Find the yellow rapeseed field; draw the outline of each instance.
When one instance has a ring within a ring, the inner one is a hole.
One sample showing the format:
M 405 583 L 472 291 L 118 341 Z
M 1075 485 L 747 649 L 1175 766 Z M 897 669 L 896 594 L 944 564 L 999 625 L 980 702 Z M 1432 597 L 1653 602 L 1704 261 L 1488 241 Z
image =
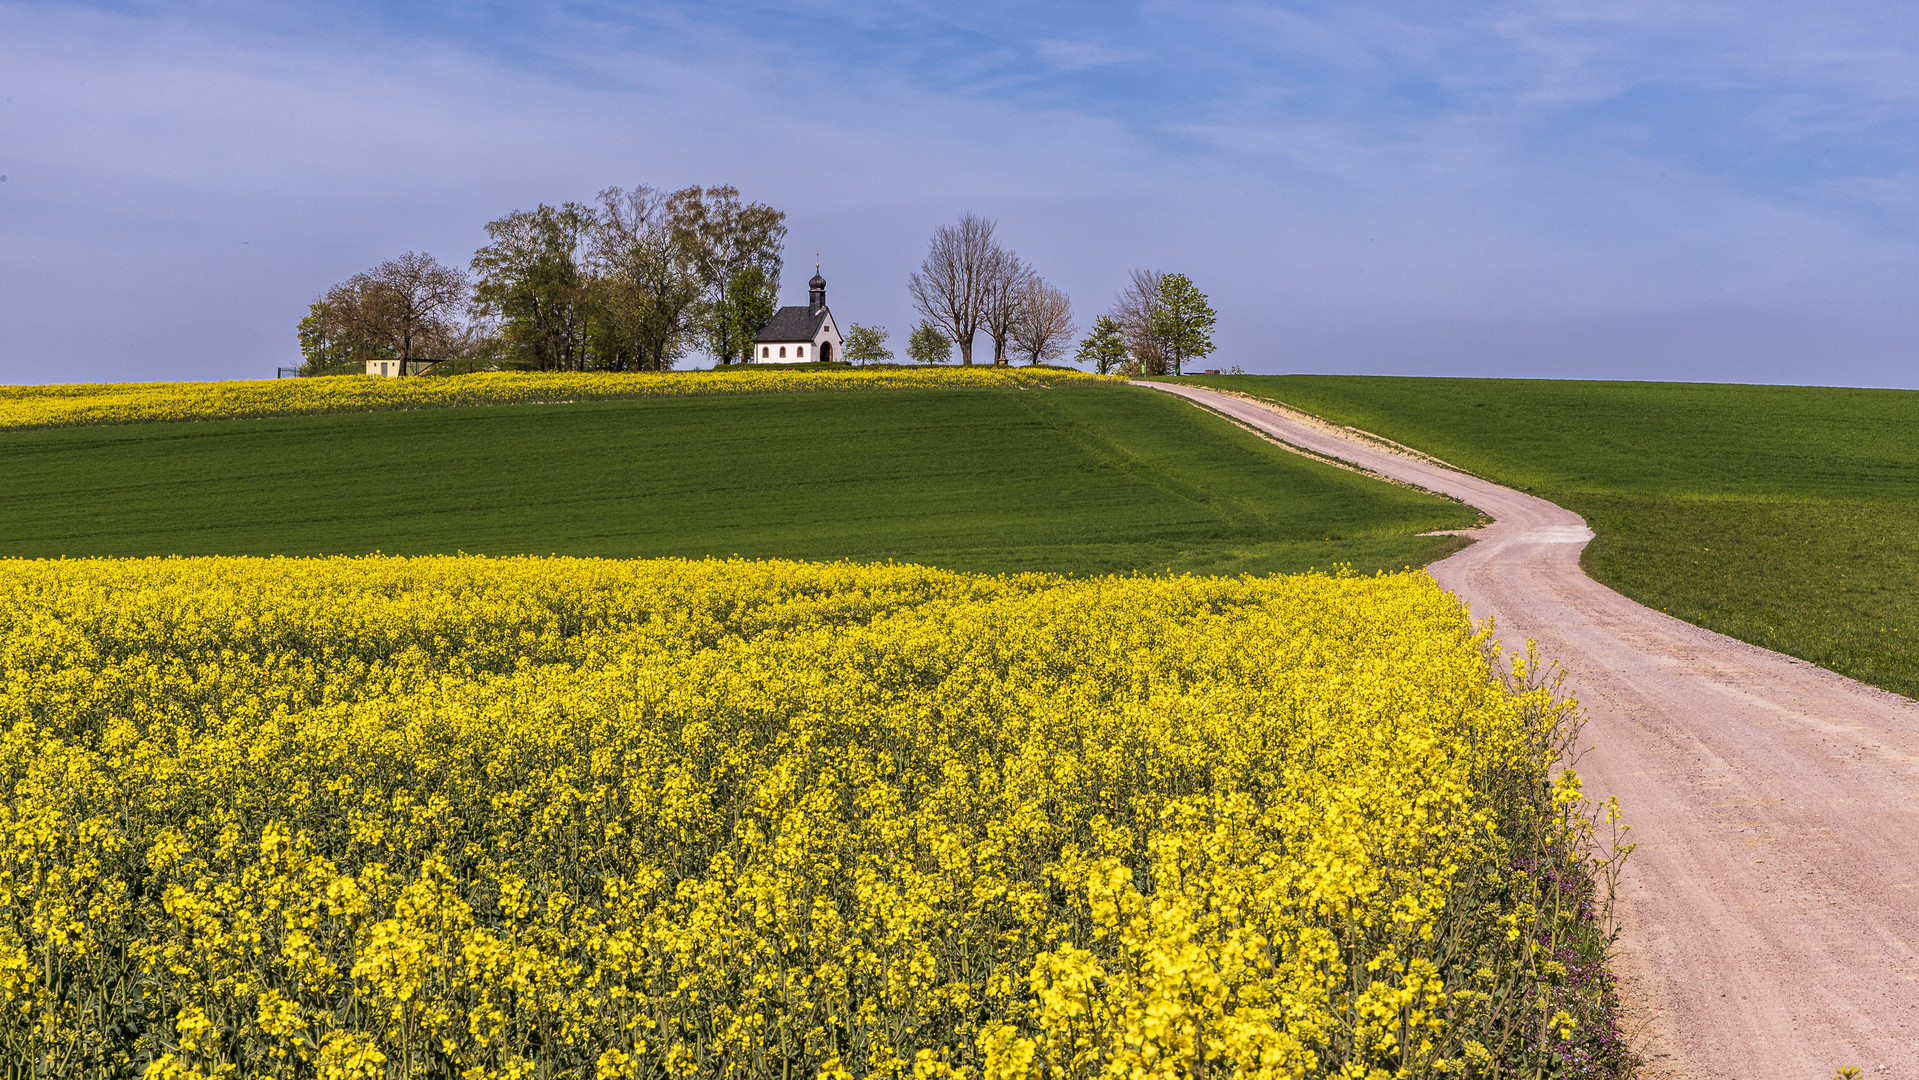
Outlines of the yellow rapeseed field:
M 761 561 L 377 558 L 318 560 L 193 559 L 0 562 L 0 997 L 0 1052 L 13 1076 L 280 1077 L 1321 1077 L 1590 1075 L 1604 986 L 1579 968 L 1593 915 L 1576 780 L 1552 776 L 1572 709 L 1523 669 L 1504 663 L 1426 575 L 1241 579 L 981 577 L 917 568 Z
M 273 380 L 0 386 L 0 430 L 30 428 L 514 404 L 531 404 L 673 396 L 1013 386 L 1120 380 L 1071 370 L 962 367 L 785 370 L 773 365 L 751 365 L 741 370 L 656 373 L 485 373 L 440 377 L 380 378 L 357 376 Z

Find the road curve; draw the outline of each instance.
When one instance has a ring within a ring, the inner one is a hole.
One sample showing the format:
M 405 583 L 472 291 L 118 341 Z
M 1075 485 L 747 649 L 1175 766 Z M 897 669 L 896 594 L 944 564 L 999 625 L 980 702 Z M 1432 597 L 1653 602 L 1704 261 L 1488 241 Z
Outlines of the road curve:
M 1578 559 L 1591 533 L 1579 516 L 1548 502 L 1236 397 L 1185 386 L 1142 384 L 1187 398 L 1284 442 L 1464 501 L 1494 518 L 1471 547 L 1430 567 L 1432 576 L 1510 643 L 1532 639 L 1567 672 L 1567 686 L 1589 715 L 1580 770 L 1593 797 L 1617 796 L 1638 844 L 1621 883 L 1622 938 L 1618 965 L 1629 1019 L 1652 1076 L 1707 1080 L 1829 1080 L 1840 1066 L 1859 1066 L 1865 1078 L 1919 1078 L 1919 703 L 1689 624 L 1636 603 L 1586 577 Z

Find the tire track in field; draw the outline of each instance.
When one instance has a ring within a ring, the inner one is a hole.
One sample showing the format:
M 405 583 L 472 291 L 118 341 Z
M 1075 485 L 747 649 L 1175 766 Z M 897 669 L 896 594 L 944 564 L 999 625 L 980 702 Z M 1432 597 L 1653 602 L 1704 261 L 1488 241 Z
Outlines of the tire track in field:
M 1919 703 L 1675 619 L 1632 601 L 1585 576 L 1578 557 L 1592 534 L 1579 516 L 1550 503 L 1241 398 L 1187 386 L 1140 384 L 1181 396 L 1300 448 L 1462 500 L 1493 518 L 1469 548 L 1428 568 L 1511 646 L 1533 638 L 1545 658 L 1557 660 L 1588 717 L 1580 771 L 1593 798 L 1618 797 L 1638 843 L 1621 879 L 1619 972 L 1630 1024 L 1652 1077 L 1692 1080 L 1828 1080 L 1839 1066 L 1860 1066 L 1865 1078 L 1919 1078 Z

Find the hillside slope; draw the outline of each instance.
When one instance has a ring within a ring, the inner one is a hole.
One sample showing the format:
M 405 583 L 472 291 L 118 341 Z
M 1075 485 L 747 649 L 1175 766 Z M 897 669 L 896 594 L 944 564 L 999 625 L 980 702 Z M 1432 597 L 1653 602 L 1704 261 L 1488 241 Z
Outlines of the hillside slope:
M 1468 508 L 1301 459 L 1191 406 L 1142 389 L 1110 384 L 673 398 L 81 427 L 0 433 L 0 556 L 270 555 L 475 553 L 628 556 L 745 556 L 910 561 L 966 570 L 1276 572 L 1349 562 L 1360 571 L 1423 563 L 1453 549 L 1458 541 L 1412 535 L 1475 521 Z
M 1798 657 L 1910 697 L 1919 697 L 1919 392 L 1893 390 L 1696 384 L 1318 376 L 1237 376 L 1184 380 L 1270 399 L 1401 442 L 1496 482 L 1526 490 L 1581 514 L 1597 533 L 1583 560 L 1589 574 L 1639 601 L 1716 631 Z

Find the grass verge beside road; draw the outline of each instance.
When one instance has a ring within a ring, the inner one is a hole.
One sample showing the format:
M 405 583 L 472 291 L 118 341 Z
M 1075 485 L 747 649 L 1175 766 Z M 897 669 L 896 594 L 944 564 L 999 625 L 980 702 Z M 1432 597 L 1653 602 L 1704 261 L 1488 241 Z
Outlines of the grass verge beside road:
M 1427 563 L 1460 543 L 1414 533 L 1472 524 L 1471 509 L 1305 460 L 1187 404 L 1147 390 L 1087 381 L 1045 388 L 1014 383 L 865 392 L 724 395 L 76 427 L 0 432 L 0 556 L 261 555 L 487 553 L 615 556 L 749 556 L 915 562 L 968 571 L 1269 573 L 1351 563 L 1359 572 Z
M 1641 602 L 1719 632 L 1798 657 L 1910 697 L 1919 697 L 1919 391 L 1699 384 L 1321 376 L 1217 376 L 1182 381 L 1264 397 L 1395 440 L 1486 478 L 1537 494 L 1583 515 L 1597 533 L 1583 561 L 1592 576 Z

